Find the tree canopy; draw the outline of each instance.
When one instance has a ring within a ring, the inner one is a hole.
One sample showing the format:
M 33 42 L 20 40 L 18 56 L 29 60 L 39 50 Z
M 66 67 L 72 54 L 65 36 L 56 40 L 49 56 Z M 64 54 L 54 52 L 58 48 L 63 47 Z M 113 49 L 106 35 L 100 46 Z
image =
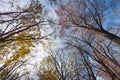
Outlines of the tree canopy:
M 0 1 L 1 3 L 5 3 L 7 8 L 3 8 L 0 13 L 0 80 L 38 80 L 36 79 L 43 80 L 120 80 L 120 19 L 119 21 L 120 15 L 120 0 L 90 0 L 44 0 L 46 1 L 40 0 L 29 0 L 25 6 L 20 6 L 16 0 L 10 0 L 8 1 Z M 41 58 L 42 54 L 46 57 Z M 38 56 L 37 53 L 41 53 Z

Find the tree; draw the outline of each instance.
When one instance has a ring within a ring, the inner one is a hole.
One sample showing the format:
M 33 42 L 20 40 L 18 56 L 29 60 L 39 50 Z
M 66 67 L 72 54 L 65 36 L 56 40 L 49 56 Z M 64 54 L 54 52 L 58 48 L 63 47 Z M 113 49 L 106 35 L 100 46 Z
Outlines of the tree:
M 110 6 L 108 6 L 109 2 L 105 0 L 68 0 L 64 1 L 60 0 L 50 0 L 56 3 L 54 4 L 57 5 L 56 12 L 58 16 L 59 23 L 61 26 L 61 31 L 64 37 L 66 37 L 67 34 L 68 39 L 67 39 L 69 46 L 75 47 L 79 52 L 80 56 L 82 59 L 83 64 L 85 67 L 88 75 L 87 75 L 89 80 L 95 80 L 97 79 L 97 75 L 100 76 L 106 76 L 101 73 L 103 73 L 109 76 L 110 79 L 116 80 L 120 79 L 119 72 L 120 67 L 119 64 L 120 63 L 119 58 L 120 58 L 119 53 L 120 52 L 119 50 L 120 42 L 119 31 L 116 29 L 119 29 L 119 22 L 108 26 L 107 27 L 110 28 L 109 26 L 111 26 L 115 28 L 114 30 L 117 32 L 118 31 L 118 35 L 113 32 L 108 31 L 103 24 L 105 24 L 104 23 L 108 17 L 105 16 L 109 14 L 105 14 L 110 8 Z M 110 17 L 120 17 L 117 15 L 113 15 L 118 12 L 114 12 L 114 14 Z M 118 4 L 112 5 L 112 7 L 115 6 L 117 6 L 120 2 L 119 0 L 117 0 Z M 70 32 L 72 33 L 65 33 L 67 32 L 66 30 L 72 31 Z M 96 73 L 101 72 L 99 75 Z M 114 45 L 115 42 L 118 45 Z M 118 28 L 115 26 L 118 25 Z M 118 10 L 119 12 L 119 9 L 115 9 Z M 97 67 L 97 71 L 96 69 Z M 72 34 L 73 33 L 75 34 Z
M 79 52 L 81 59 L 82 57 L 83 66 L 84 64 L 86 68 L 89 75 L 90 76 L 88 76 L 90 80 L 96 80 L 97 76 L 101 76 L 105 78 L 107 76 L 105 75 L 110 76 L 106 78 L 111 79 L 120 79 L 119 72 L 120 66 L 120 62 L 118 58 L 120 57 L 119 54 L 119 47 L 117 47 L 103 37 L 97 38 L 99 36 L 94 33 L 90 33 L 92 32 L 89 33 L 79 35 L 81 36 L 75 35 L 77 36 L 70 34 L 72 35 L 66 36 L 68 37 L 66 44 L 68 44 L 68 48 L 70 46 L 72 46 L 72 48 L 76 48 Z M 115 49 L 112 48 L 115 47 Z M 82 31 L 80 32 L 82 33 Z M 84 30 L 83 32 L 84 33 Z
M 46 57 L 40 62 L 40 68 L 38 72 L 38 76 L 39 75 L 41 80 L 45 80 L 43 79 L 50 80 L 68 80 L 68 79 L 70 80 L 79 79 L 77 80 L 82 79 L 83 74 L 85 76 L 84 72 L 83 67 L 79 61 L 78 62 L 79 58 L 74 53 L 70 52 L 71 53 L 66 53 L 66 50 L 60 49 L 56 50 L 58 51 L 53 51 Z M 82 70 L 83 72 L 81 75 Z
M 56 80 L 58 76 L 56 74 L 54 63 L 53 57 L 52 56 L 48 56 L 40 62 L 40 68 L 38 74 L 38 75 L 40 78 L 40 80 Z
M 115 43 L 120 46 L 120 38 L 119 36 L 108 31 L 103 28 L 105 28 L 103 24 L 106 19 L 106 17 L 104 16 L 106 16 L 105 12 L 109 9 L 111 9 L 108 6 L 108 1 L 104 0 L 100 1 L 102 0 L 72 0 L 66 1 L 64 4 L 64 1 L 60 0 L 51 0 L 49 1 L 55 2 L 56 5 L 58 5 L 58 9 L 57 7 L 56 12 L 57 14 L 59 19 L 59 23 L 62 27 L 64 30 L 64 28 L 68 28 L 72 26 L 83 28 L 91 31 L 95 31 L 96 33 L 105 37 L 109 39 L 110 40 L 111 40 Z M 109 25 L 115 27 L 117 24 L 119 27 L 119 24 L 114 23 L 114 25 Z M 120 1 L 118 0 L 117 1 L 119 5 Z M 114 17 L 114 16 L 110 16 L 113 17 Z M 114 4 L 113 6 L 115 6 Z M 116 16 L 118 15 L 114 15 Z M 119 13 L 118 14 L 119 16 Z
M 23 69 L 23 65 L 25 65 L 25 62 L 28 60 L 20 60 L 16 62 L 15 62 L 10 65 L 9 65 L 6 67 L 1 71 L 0 72 L 0 79 L 3 80 L 19 80 L 24 76 L 28 75 L 30 73 L 24 69 L 24 72 Z M 19 70 L 18 71 L 18 69 L 19 69 Z M 20 71 L 20 69 L 21 69 L 21 70 Z
M 7 12 L 1 12 L 0 15 L 1 19 L 0 20 L 0 27 L 1 25 L 0 32 L 0 53 L 1 61 L 3 65 L 0 68 L 0 79 L 5 80 L 11 80 L 11 79 L 15 80 L 19 77 L 25 76 L 23 75 L 19 75 L 20 73 L 17 73 L 18 69 L 20 67 L 23 66 L 22 60 L 24 60 L 25 56 L 29 54 L 31 51 L 31 47 L 34 47 L 33 43 L 37 40 L 38 41 L 45 38 L 46 37 L 50 35 L 41 35 L 40 29 L 44 22 L 45 22 L 45 18 L 46 12 L 43 11 L 42 8 L 41 4 L 37 1 L 39 0 L 32 0 L 32 1 L 29 5 L 29 6 L 24 8 L 20 8 L 16 10 Z M 22 62 L 20 63 L 19 63 L 20 61 Z M 18 62 L 18 65 L 15 65 L 17 64 Z M 16 74 L 17 77 L 15 77 Z M 14 4 L 13 2 L 12 4 Z M 16 66 L 20 66 L 18 67 Z M 5 71 L 5 75 L 4 73 Z M 17 75 L 18 74 L 18 77 Z

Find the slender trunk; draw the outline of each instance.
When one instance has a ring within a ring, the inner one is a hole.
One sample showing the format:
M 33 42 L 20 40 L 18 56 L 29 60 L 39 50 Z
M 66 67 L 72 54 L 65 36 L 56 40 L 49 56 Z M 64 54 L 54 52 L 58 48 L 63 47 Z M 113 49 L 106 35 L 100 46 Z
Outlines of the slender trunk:
M 120 37 L 116 35 L 105 30 L 103 32 L 103 36 L 104 36 L 109 39 L 113 41 L 115 43 L 120 46 Z

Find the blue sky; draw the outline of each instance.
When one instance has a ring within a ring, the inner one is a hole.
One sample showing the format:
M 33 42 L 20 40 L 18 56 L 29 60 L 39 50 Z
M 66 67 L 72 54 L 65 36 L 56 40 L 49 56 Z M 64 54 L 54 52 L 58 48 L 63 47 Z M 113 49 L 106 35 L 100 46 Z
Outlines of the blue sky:
M 119 6 L 120 2 L 120 0 L 118 3 L 117 1 L 119 0 L 106 0 L 110 3 L 108 5 L 109 9 L 105 12 L 105 15 L 106 21 L 103 22 L 103 25 L 105 29 L 112 27 L 111 24 L 113 24 L 116 23 L 114 24 L 119 23 L 120 25 L 120 14 L 119 16 L 120 12 L 120 4 Z M 114 25 L 113 29 L 115 27 Z M 115 13 L 116 13 L 116 14 L 115 15 Z
M 112 24 L 112 23 L 120 23 L 120 16 L 119 15 L 117 16 L 112 13 L 117 11 L 118 8 L 120 8 L 120 5 L 112 7 L 109 10 L 107 10 L 105 14 L 107 15 L 105 16 L 107 18 L 105 22 L 103 22 L 103 25 L 106 28 L 109 27 L 109 24 Z M 51 17 L 55 17 L 56 18 L 57 17 L 56 14 L 55 14 L 54 9 L 48 4 L 47 0 L 40 0 L 41 4 L 43 4 L 43 6 L 45 6 L 47 9 L 50 9 L 50 14 L 49 14 Z M 34 61 L 36 60 L 36 61 L 39 61 L 40 60 L 40 57 L 44 57 L 45 54 L 44 54 L 44 52 L 41 52 L 42 50 L 41 51 L 39 46 L 41 46 L 41 45 L 37 45 L 38 47 L 36 47 L 36 49 L 33 50 L 33 53 L 34 53 L 34 50 L 36 51 L 36 56 L 38 56 L 34 59 Z M 16 0 L 16 3 L 19 4 L 21 7 L 27 6 L 29 3 L 30 0 Z M 1 7 L 3 5 L 5 6 L 4 4 L 0 3 L 1 4 Z M 39 54 L 40 52 L 42 53 L 43 55 Z M 99 78 L 99 80 L 102 80 Z M 2 8 L 4 10 L 4 8 Z M 60 40 L 58 40 L 60 42 Z M 33 60 L 30 60 L 33 61 Z M 35 63 L 35 62 L 32 62 Z M 6 8 L 7 9 L 7 7 Z M 7 0 L 6 0 L 7 1 Z M 12 0 L 11 1 L 12 1 Z M 9 9 L 9 8 L 8 8 Z M 60 44 L 61 44 L 61 43 Z M 63 46 L 63 45 L 62 45 Z M 30 66 L 29 66 L 30 67 Z M 30 69 L 30 68 L 29 69 Z

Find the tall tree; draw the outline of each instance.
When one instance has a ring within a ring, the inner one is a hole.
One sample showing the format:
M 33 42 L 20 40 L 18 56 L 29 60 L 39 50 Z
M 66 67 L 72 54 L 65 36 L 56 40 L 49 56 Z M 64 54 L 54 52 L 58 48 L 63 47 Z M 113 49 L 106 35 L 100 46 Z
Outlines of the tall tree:
M 37 40 L 40 40 L 48 36 L 41 36 L 41 34 L 40 29 L 43 24 L 45 21 L 46 12 L 43 9 L 42 11 L 42 6 L 38 0 L 32 0 L 28 6 L 26 7 L 20 8 L 20 7 L 13 11 L 3 12 L 0 13 L 0 18 L 1 16 L 0 23 L 0 54 L 1 60 L 0 62 L 3 64 L 0 68 L 0 79 L 5 80 L 11 80 L 11 79 L 15 80 L 18 78 L 13 78 L 15 74 L 14 74 L 15 72 L 17 76 L 17 72 L 18 68 L 22 66 L 23 64 L 22 62 L 19 64 L 19 61 L 24 60 L 24 57 L 31 52 L 31 47 L 33 47 L 33 43 Z M 17 62 L 19 66 L 19 67 L 16 66 Z M 14 2 L 10 3 L 14 5 Z M 19 6 L 18 4 L 17 8 Z M 4 72 L 6 73 L 4 74 L 3 74 Z M 19 75 L 18 77 L 20 77 Z M 7 74 L 6 72 L 7 71 Z
M 110 1 L 104 0 L 65 0 L 67 1 L 60 0 L 49 0 L 56 3 L 54 4 L 57 5 L 56 12 L 58 16 L 59 24 L 60 24 L 62 29 L 61 30 L 63 36 L 63 33 L 65 38 L 67 30 L 71 31 L 71 33 L 68 33 L 67 36 L 72 37 L 69 39 L 68 37 L 68 44 L 74 47 L 79 50 L 80 57 L 81 57 L 84 64 L 83 64 L 87 70 L 88 73 L 87 73 L 90 80 L 96 80 L 97 74 L 97 72 L 95 71 L 101 72 L 102 77 L 103 76 L 106 76 L 102 74 L 103 73 L 104 73 L 109 76 L 109 78 L 114 80 L 117 79 L 119 80 L 120 78 L 119 74 L 120 64 L 119 57 L 120 59 L 119 53 L 120 39 L 119 34 L 120 34 L 118 30 L 116 29 L 119 29 L 119 24 L 120 22 L 112 24 L 106 27 L 111 28 L 109 27 L 112 26 L 117 33 L 118 31 L 118 34 L 117 34 L 106 29 L 105 28 L 106 26 L 104 24 L 108 18 L 108 17 L 105 16 L 110 14 L 106 14 L 110 9 L 109 3 L 110 5 L 112 4 L 108 2 Z M 113 18 L 117 17 L 118 18 L 119 13 L 113 11 L 111 17 Z M 116 10 L 120 11 L 119 10 L 119 5 L 120 1 L 118 0 L 117 1 L 117 3 L 111 6 L 114 7 L 118 7 Z M 118 45 L 114 45 L 115 42 Z M 71 34 L 74 32 L 76 34 Z M 118 28 L 115 26 L 118 25 Z M 115 66 L 117 67 L 115 70 Z M 115 8 L 112 10 L 114 11 Z M 115 15 L 113 14 L 118 13 Z M 97 68 L 98 70 L 95 69 Z M 97 65 L 96 63 L 97 61 Z
M 103 37 L 98 35 L 98 34 L 93 33 L 89 32 L 85 33 L 84 29 L 80 30 L 81 34 L 79 34 L 80 36 L 73 34 L 67 36 L 66 44 L 68 44 L 68 48 L 70 46 L 72 46 L 72 48 L 76 48 L 79 52 L 80 57 L 82 58 L 82 62 L 83 62 L 87 70 L 89 75 L 89 79 L 93 80 L 94 79 L 96 80 L 97 76 L 101 76 L 105 78 L 106 75 L 110 77 L 106 77 L 109 79 L 107 80 L 112 79 L 120 79 L 119 72 L 120 67 L 120 63 L 119 58 L 120 58 L 119 54 L 120 50 L 119 52 L 119 47 L 116 46 L 111 43 L 111 40 L 110 42 Z M 79 33 L 78 31 L 77 33 Z
M 29 29 L 30 30 L 32 31 L 33 29 L 31 28 L 34 28 L 35 31 L 35 27 L 37 31 L 38 27 L 39 29 L 41 25 L 44 21 L 44 14 L 41 13 L 43 13 L 42 11 L 42 7 L 40 3 L 34 2 L 35 3 L 31 3 L 27 8 L 23 8 L 17 11 L 8 12 L 4 12 L 0 13 L 1 20 L 0 21 L 1 26 L 2 26 L 0 34 L 0 42 L 1 44 L 8 41 L 12 41 L 15 40 L 10 38 L 10 37 L 16 34 L 20 34 L 19 33 Z
M 87 29 L 88 30 L 95 31 L 96 33 L 101 35 L 109 39 L 110 40 L 111 40 L 115 43 L 120 46 L 120 37 L 114 33 L 114 34 L 106 30 L 104 25 L 103 24 L 108 17 L 105 16 L 110 14 L 106 14 L 106 13 L 110 8 L 111 7 L 107 5 L 110 4 L 109 1 L 105 0 L 77 0 L 65 0 L 67 1 L 59 0 L 51 0 L 49 1 L 56 3 L 54 4 L 58 6 L 56 9 L 56 12 L 58 16 L 59 20 L 59 24 L 63 27 L 61 28 L 70 28 L 68 27 L 73 26 Z M 110 5 L 114 7 L 115 6 L 119 6 L 120 2 L 119 0 L 117 0 L 117 4 L 115 5 Z M 115 24 L 109 25 L 110 26 L 116 27 L 117 24 L 119 27 L 119 23 Z M 119 14 L 120 13 L 116 12 L 117 13 L 115 16 L 117 16 L 118 13 L 119 16 Z M 117 8 L 117 12 L 118 11 L 119 11 L 119 8 Z M 110 17 L 115 17 L 113 16 L 115 15 L 113 15 Z M 114 12 L 113 14 L 114 14 L 116 13 Z M 113 3 L 112 1 L 111 3 Z
M 60 49 L 60 47 L 57 51 L 53 51 L 48 55 L 50 56 L 45 57 L 40 63 L 40 68 L 38 72 L 38 76 L 39 75 L 41 80 L 45 80 L 43 79 L 50 80 L 71 80 L 78 79 L 76 80 L 84 79 L 88 79 L 85 73 L 86 73 L 84 69 L 84 67 L 80 61 L 79 63 L 80 57 L 77 56 L 80 56 L 76 54 L 71 52 L 70 50 L 70 52 L 66 52 L 66 50 L 64 49 Z

